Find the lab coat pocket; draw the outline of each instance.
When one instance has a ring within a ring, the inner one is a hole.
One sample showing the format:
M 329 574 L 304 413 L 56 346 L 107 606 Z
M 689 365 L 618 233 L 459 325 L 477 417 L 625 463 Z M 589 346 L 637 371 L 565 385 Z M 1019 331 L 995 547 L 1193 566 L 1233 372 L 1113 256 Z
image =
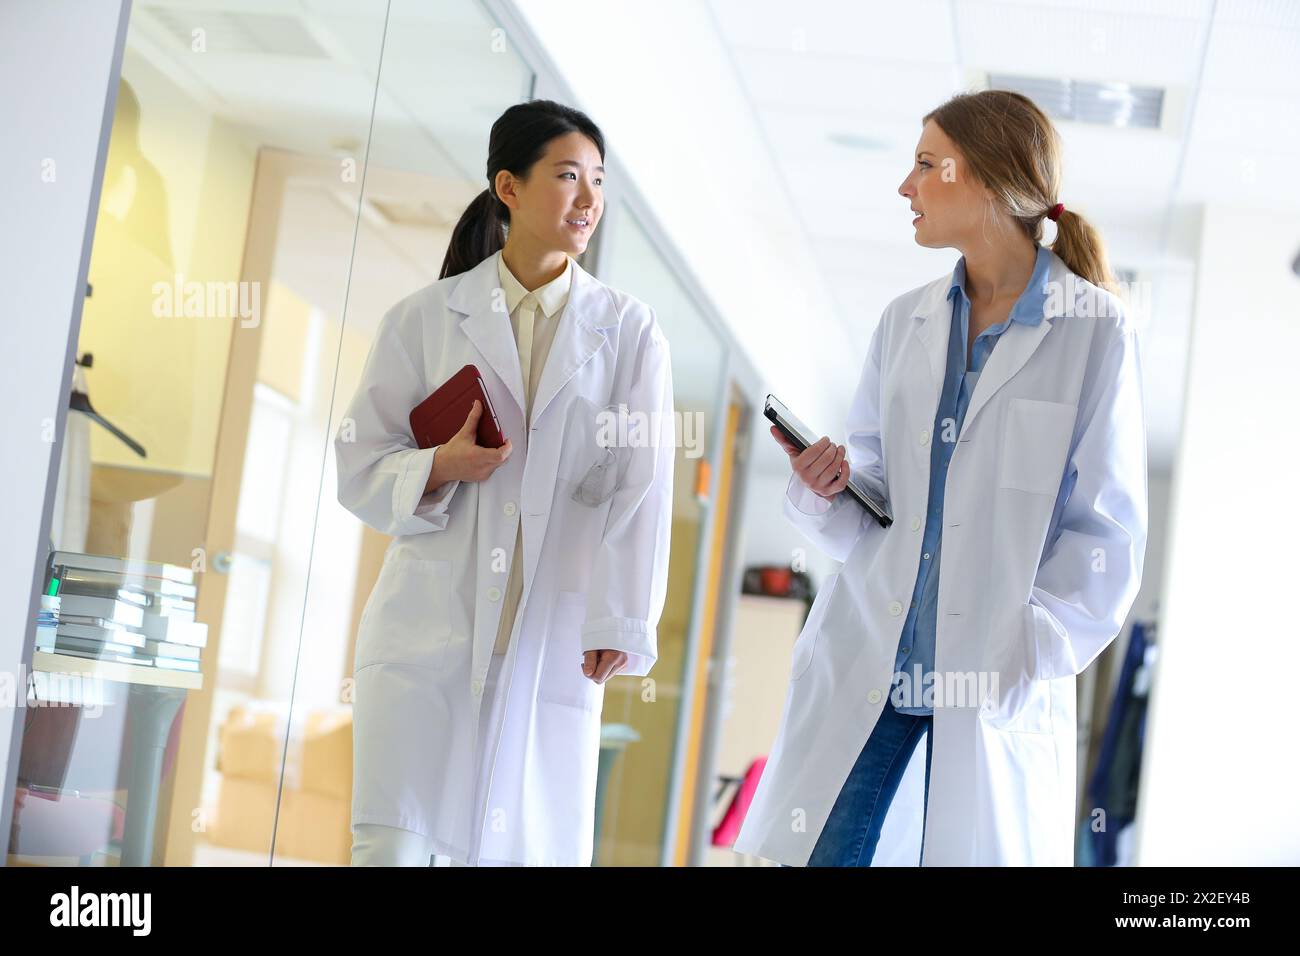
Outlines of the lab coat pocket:
M 1069 820 L 1073 809 L 1073 793 L 1069 794 L 1063 807 L 1059 776 L 1058 742 L 1052 735 L 1016 732 L 1012 730 L 995 729 L 981 735 L 980 743 L 985 769 L 986 800 L 989 812 L 980 825 L 991 830 L 980 834 L 979 839 L 996 847 L 997 865 L 1016 866 L 1069 865 L 1051 841 L 1042 839 L 1043 835 L 1060 833 L 1060 820 Z M 1067 842 L 1065 856 L 1070 855 Z
M 1073 405 L 1047 401 L 1017 398 L 1011 400 L 1005 414 L 999 465 L 999 486 L 1039 494 L 1057 495 L 1064 475 L 1066 459 L 1078 409 Z
M 452 568 L 449 561 L 400 557 L 386 559 L 364 609 L 358 631 L 355 668 L 381 662 L 407 664 L 432 668 L 439 666 L 451 633 Z
M 990 728 L 1005 732 L 1050 735 L 1054 733 L 1051 708 L 1051 688 L 1047 681 L 1022 677 L 1018 680 L 1011 679 L 1004 673 L 999 673 L 998 687 L 987 690 L 979 716 Z
M 603 700 L 603 687 L 585 676 L 582 671 L 583 656 L 581 634 L 586 612 L 586 594 L 578 592 L 559 591 L 552 609 L 550 623 L 546 640 L 542 673 L 538 694 L 540 700 L 590 711 L 599 709 Z
M 632 439 L 627 428 L 627 416 L 621 415 L 619 407 L 614 405 L 602 406 L 584 396 L 576 395 L 570 404 L 566 424 L 561 466 L 569 497 L 581 504 L 595 507 L 609 500 L 616 489 L 621 465 L 625 457 L 621 452 L 622 444 Z
M 825 617 L 826 608 L 831 599 L 840 575 L 838 571 L 828 576 L 817 596 L 793 648 L 791 680 L 796 681 L 800 679 L 811 665 L 822 623 Z

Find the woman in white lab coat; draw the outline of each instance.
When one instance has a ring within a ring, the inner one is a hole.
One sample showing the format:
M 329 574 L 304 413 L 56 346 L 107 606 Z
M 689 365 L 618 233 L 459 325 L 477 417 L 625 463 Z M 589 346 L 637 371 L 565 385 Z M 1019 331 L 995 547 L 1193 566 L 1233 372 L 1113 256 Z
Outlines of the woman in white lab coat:
M 1027 98 L 1007 91 L 958 95 L 925 117 L 914 166 L 899 191 L 911 204 L 916 242 L 963 253 L 954 272 L 892 301 L 875 330 L 847 422 L 847 448 L 824 438 L 801 453 L 784 443 L 794 469 L 784 507 L 789 519 L 842 566 L 821 588 L 796 646 L 780 732 L 735 847 L 789 865 L 1072 865 L 1076 789 L 1075 679 L 1118 634 L 1139 588 L 1147 533 L 1146 449 L 1137 332 L 1116 294 L 1100 238 L 1082 217 L 1060 204 L 1059 140 L 1048 118 Z M 894 522 L 884 529 L 843 491 L 851 475 L 889 502 Z M 1050 221 L 1057 232 L 1050 249 L 1039 244 Z
M 382 318 L 357 390 L 335 437 L 339 501 L 368 525 L 393 537 L 360 622 L 356 645 L 354 711 L 353 864 L 429 864 L 432 853 L 466 864 L 589 865 L 591 858 L 603 683 L 615 674 L 646 675 L 656 659 L 656 626 L 665 598 L 672 492 L 674 430 L 669 348 L 649 306 L 600 283 L 577 264 L 601 217 L 604 150 L 602 134 L 585 114 L 548 101 L 534 101 L 509 108 L 491 128 L 486 188 L 457 223 L 439 280 L 400 301 Z M 407 424 L 410 410 L 466 364 L 477 365 L 508 443 L 499 450 L 476 446 L 477 406 L 457 436 L 442 447 L 418 449 Z

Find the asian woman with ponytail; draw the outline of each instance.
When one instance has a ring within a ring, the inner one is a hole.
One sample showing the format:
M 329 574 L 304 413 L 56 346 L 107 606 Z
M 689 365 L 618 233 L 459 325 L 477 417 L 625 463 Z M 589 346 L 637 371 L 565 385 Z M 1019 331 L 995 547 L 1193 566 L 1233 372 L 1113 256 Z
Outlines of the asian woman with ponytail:
M 360 622 L 356 644 L 354 710 L 353 864 L 428 865 L 434 853 L 468 865 L 588 865 L 592 862 L 597 767 L 604 684 L 614 674 L 646 675 L 657 657 L 656 626 L 666 595 L 675 436 L 669 347 L 649 306 L 598 281 L 578 264 L 603 214 L 604 138 L 587 115 L 552 101 L 534 101 L 511 107 L 493 124 L 488 145 L 487 184 L 454 228 L 438 281 L 400 301 L 383 317 L 358 387 L 335 439 L 340 503 L 392 541 Z M 507 442 L 499 449 L 477 445 L 478 402 L 454 439 L 433 448 L 418 448 L 407 423 L 410 411 L 466 365 L 476 365 Z M 634 431 L 607 420 L 612 408 L 651 426 Z M 623 447 L 601 439 L 629 436 Z

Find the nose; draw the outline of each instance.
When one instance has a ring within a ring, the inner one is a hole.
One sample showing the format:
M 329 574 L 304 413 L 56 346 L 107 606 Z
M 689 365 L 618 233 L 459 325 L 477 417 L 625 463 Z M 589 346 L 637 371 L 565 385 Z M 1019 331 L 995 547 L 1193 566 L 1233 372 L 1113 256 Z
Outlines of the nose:
M 915 194 L 915 190 L 911 185 L 911 175 L 909 175 L 900 185 L 898 189 L 899 194 L 905 198 L 912 198 Z

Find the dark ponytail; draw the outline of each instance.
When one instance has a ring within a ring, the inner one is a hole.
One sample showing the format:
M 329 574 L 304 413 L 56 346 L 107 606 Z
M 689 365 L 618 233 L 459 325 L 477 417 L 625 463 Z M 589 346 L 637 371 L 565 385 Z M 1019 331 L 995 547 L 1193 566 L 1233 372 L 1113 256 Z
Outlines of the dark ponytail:
M 504 246 L 506 225 L 509 218 L 509 211 L 490 188 L 482 191 L 470 204 L 454 227 L 439 278 L 461 274 L 484 260 Z
M 490 131 L 487 165 L 488 187 L 470 203 L 453 230 L 439 278 L 462 274 L 503 248 L 510 219 L 509 208 L 495 195 L 494 184 L 497 173 L 506 170 L 521 178 L 526 178 L 533 165 L 541 158 L 551 140 L 572 132 L 580 132 L 594 143 L 603 161 L 605 154 L 604 138 L 599 128 L 582 112 L 549 100 L 536 100 L 509 107 L 495 122 Z

